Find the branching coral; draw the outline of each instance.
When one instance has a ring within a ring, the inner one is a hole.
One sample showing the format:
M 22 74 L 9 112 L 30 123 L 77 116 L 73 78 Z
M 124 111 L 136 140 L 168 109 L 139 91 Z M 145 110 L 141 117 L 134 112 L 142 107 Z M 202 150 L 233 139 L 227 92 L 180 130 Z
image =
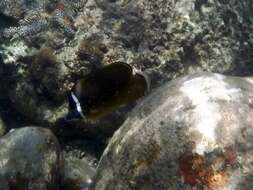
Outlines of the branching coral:
M 22 38 L 28 42 L 32 42 L 40 40 L 45 41 L 49 38 L 54 39 L 49 37 L 51 35 L 58 36 L 62 37 L 66 40 L 72 39 L 74 37 L 76 30 L 73 23 L 73 19 L 77 16 L 78 12 L 85 6 L 86 0 L 76 1 L 67 1 L 61 0 L 63 1 L 58 1 L 50 2 L 52 1 L 45 2 L 41 8 L 42 11 L 33 10 L 27 13 L 24 18 L 19 21 L 17 26 L 9 27 L 4 29 L 0 33 L 1 37 L 6 38 L 10 38 L 17 37 Z

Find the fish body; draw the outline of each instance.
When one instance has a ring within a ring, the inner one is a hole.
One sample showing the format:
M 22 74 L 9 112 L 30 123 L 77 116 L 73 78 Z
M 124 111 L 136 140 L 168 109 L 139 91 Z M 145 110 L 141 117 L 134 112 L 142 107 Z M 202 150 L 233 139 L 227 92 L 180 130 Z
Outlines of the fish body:
M 143 73 L 135 69 L 129 65 L 125 63 L 121 62 L 116 62 L 118 63 L 113 63 L 87 75 L 84 78 L 77 81 L 71 90 L 69 96 L 69 106 L 70 112 L 80 118 L 86 119 L 94 121 L 112 112 L 118 108 L 133 102 L 138 99 L 145 95 L 149 90 L 149 81 L 147 76 Z

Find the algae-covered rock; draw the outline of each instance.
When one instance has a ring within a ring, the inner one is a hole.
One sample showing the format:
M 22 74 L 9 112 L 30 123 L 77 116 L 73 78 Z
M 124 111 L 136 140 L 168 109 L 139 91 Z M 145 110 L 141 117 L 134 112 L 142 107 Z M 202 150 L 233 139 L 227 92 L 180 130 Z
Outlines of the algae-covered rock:
M 251 32 L 253 15 L 251 10 L 252 6 L 251 0 L 240 2 L 234 0 L 228 1 L 221 1 L 217 0 L 209 1 L 190 0 L 168 1 L 147 1 L 143 0 L 133 1 L 107 1 L 97 0 L 98 7 L 104 12 L 98 27 L 100 33 L 106 32 L 105 41 L 109 44 L 113 44 L 114 48 L 107 54 L 109 61 L 112 57 L 115 59 L 122 59 L 150 72 L 154 83 L 160 83 L 165 80 L 172 79 L 180 75 L 197 72 L 202 70 L 222 73 L 243 74 L 253 73 L 250 65 L 252 58 L 249 51 L 252 47 L 252 37 Z M 98 10 L 95 11 L 98 15 Z
M 35 49 L 28 46 L 25 42 L 21 40 L 16 38 L 17 39 L 13 39 L 9 42 L 5 44 L 0 45 L 0 54 L 2 57 L 2 59 L 3 63 L 7 64 L 10 63 L 17 64 L 17 61 L 21 58 L 31 55 L 34 53 L 35 53 Z
M 71 156 L 64 156 L 64 169 L 62 173 L 61 185 L 64 190 L 87 190 L 92 181 L 92 177 L 94 176 L 95 171 L 90 165 L 89 166 L 87 161 L 83 159 L 79 159 L 75 157 Z
M 63 117 L 67 113 L 66 96 L 66 90 L 62 81 L 62 77 L 64 72 L 61 63 L 57 61 L 52 49 L 48 48 L 42 48 L 38 50 L 34 48 L 29 48 L 26 43 L 21 40 L 16 39 L 11 43 L 7 45 L 1 45 L 0 52 L 3 61 L 0 65 L 2 71 L 1 82 L 2 95 L 7 101 L 9 100 L 14 109 L 31 121 L 37 124 L 51 124 L 61 117 Z
M 61 165 L 60 152 L 60 148 L 58 142 L 56 138 L 48 129 L 37 127 L 24 127 L 13 131 L 0 138 L 0 178 L 3 177 L 2 179 L 7 181 L 7 185 L 10 189 L 23 190 L 47 190 L 58 189 L 60 183 L 59 178 L 60 174 L 59 169 Z M 5 184 L 1 182 L 0 186 Z
M 38 8 L 43 4 L 41 11 L 37 11 L 37 9 L 32 6 L 32 13 L 25 16 L 20 22 L 19 26 L 7 30 L 10 36 L 17 35 L 21 38 L 25 38 L 31 46 L 36 44 L 36 47 L 49 46 L 58 50 L 59 54 L 66 54 L 67 60 L 65 63 L 71 72 L 74 66 L 74 72 L 84 68 L 88 65 L 81 64 L 76 60 L 69 61 L 68 57 L 72 59 L 73 53 L 69 54 L 64 50 L 68 49 L 72 52 L 79 44 L 80 38 L 86 40 L 95 35 L 94 41 L 102 42 L 107 49 L 105 54 L 102 58 L 100 50 L 96 52 L 94 57 L 95 44 L 91 43 L 92 47 L 86 46 L 85 55 L 92 62 L 97 61 L 101 61 L 106 64 L 118 60 L 133 64 L 140 68 L 148 71 L 156 83 L 161 83 L 165 80 L 171 79 L 183 74 L 194 73 L 200 70 L 237 74 L 248 74 L 253 72 L 250 66 L 252 58 L 250 52 L 253 40 L 251 35 L 252 23 L 252 5 L 251 0 L 240 2 L 235 0 L 227 1 L 214 0 L 210 1 L 191 0 L 148 1 L 143 0 L 131 1 L 109 1 L 95 0 L 67 1 L 63 0 L 57 1 L 48 0 L 37 4 Z M 25 4 L 34 4 L 27 1 Z
M 38 95 L 41 93 L 36 92 L 35 89 L 41 90 L 39 86 L 33 86 L 33 84 L 30 80 L 32 79 L 27 78 L 21 79 L 23 78 L 19 78 L 19 80 L 15 81 L 12 84 L 12 88 L 9 89 L 9 91 L 6 91 L 8 96 L 9 97 L 11 102 L 14 106 L 16 110 L 30 120 L 38 124 L 52 124 L 58 119 L 65 116 L 67 112 L 67 105 L 65 104 L 59 105 L 51 99 L 47 99 L 49 98 L 44 96 L 42 91 L 42 96 Z M 53 81 L 53 78 L 47 79 Z
M 144 190 L 173 190 L 195 188 L 193 189 L 248 190 L 252 185 L 252 161 L 253 156 L 252 152 L 253 120 L 252 100 L 253 92 L 253 78 L 228 77 L 219 74 L 201 73 L 183 77 L 163 85 L 143 100 L 133 111 L 119 130 L 115 132 L 99 163 L 91 190 L 129 190 L 133 189 Z

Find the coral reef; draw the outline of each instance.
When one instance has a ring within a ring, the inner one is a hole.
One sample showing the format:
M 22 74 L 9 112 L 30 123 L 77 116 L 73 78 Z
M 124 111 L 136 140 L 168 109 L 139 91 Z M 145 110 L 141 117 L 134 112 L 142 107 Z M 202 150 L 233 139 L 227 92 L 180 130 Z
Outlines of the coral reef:
M 242 69 L 247 67 L 248 71 L 244 70 L 244 72 L 251 72 L 250 68 L 246 66 L 252 61 L 252 55 L 248 51 L 252 45 L 252 36 L 250 32 L 252 25 L 252 15 L 251 11 L 252 5 L 249 1 L 242 2 L 234 1 L 198 1 L 192 0 L 190 1 L 143 1 L 133 2 L 135 1 L 110 2 L 98 1 L 99 5 L 104 12 L 103 19 L 101 23 L 103 31 L 107 31 L 113 44 L 117 44 L 117 48 L 122 48 L 125 53 L 130 52 L 134 55 L 132 59 L 138 66 L 156 73 L 165 79 L 170 79 L 182 74 L 202 70 L 216 72 L 236 74 L 242 73 Z M 244 59 L 245 55 L 241 56 L 242 53 L 247 54 L 248 59 L 246 64 Z
M 14 2 L 8 1 L 3 2 L 2 9 L 5 10 L 5 9 L 9 10 L 11 8 L 5 8 L 8 6 L 13 7 L 13 6 L 21 12 L 22 6 L 26 6 L 32 10 L 27 11 L 24 7 L 25 14 L 20 12 L 20 14 L 24 14 L 24 17 L 18 16 L 14 16 L 19 14 L 19 13 L 9 14 L 3 11 L 2 13 L 15 18 L 17 17 L 21 19 L 18 22 L 18 26 L 14 26 L 8 27 L 3 29 L 1 33 L 1 38 L 7 38 L 7 39 L 15 37 L 22 39 L 28 42 L 33 46 L 40 46 L 44 43 L 56 47 L 63 45 L 66 40 L 68 41 L 74 37 L 76 29 L 73 25 L 73 19 L 84 6 L 86 2 L 85 0 L 77 1 L 61 1 L 49 0 L 47 1 L 42 1 L 31 3 L 24 2 L 19 2 L 13 5 Z M 15 7 L 20 3 L 21 3 L 21 7 Z M 48 41 L 47 42 L 48 38 L 55 42 Z M 34 7 L 32 6 L 37 5 Z

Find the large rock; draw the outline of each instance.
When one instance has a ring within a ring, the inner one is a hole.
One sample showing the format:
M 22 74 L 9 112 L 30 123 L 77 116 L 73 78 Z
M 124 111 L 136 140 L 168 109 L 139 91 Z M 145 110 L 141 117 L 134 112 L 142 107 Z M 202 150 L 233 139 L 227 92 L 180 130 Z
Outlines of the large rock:
M 252 173 L 253 169 L 253 109 L 252 105 L 253 87 L 253 78 L 228 77 L 219 74 L 201 73 L 177 79 L 162 86 L 149 95 L 132 113 L 120 129 L 114 134 L 99 163 L 91 190 L 128 190 L 132 189 L 145 190 L 168 190 L 189 189 L 191 185 L 196 189 L 243 190 L 251 189 L 253 185 Z
M 4 181 L 0 185 L 0 190 L 8 190 L 8 188 L 18 190 L 58 190 L 60 182 L 59 177 L 60 174 L 59 169 L 61 164 L 60 153 L 60 148 L 57 140 L 55 136 L 47 129 L 36 127 L 24 127 L 8 133 L 0 139 L 0 181 Z

